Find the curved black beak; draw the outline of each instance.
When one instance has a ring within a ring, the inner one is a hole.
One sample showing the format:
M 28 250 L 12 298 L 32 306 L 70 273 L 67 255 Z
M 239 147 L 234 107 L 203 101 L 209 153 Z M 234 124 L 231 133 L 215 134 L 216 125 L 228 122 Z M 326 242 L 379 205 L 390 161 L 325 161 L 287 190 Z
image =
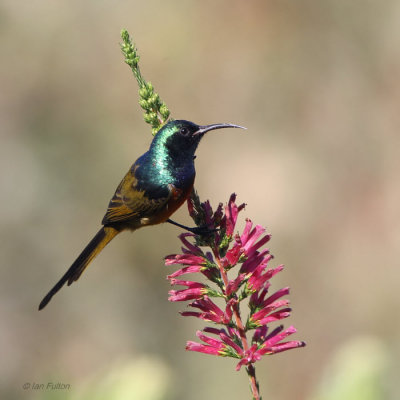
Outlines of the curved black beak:
M 246 128 L 238 125 L 232 124 L 224 123 L 220 123 L 218 124 L 214 124 L 202 126 L 199 126 L 199 130 L 194 133 L 194 135 L 197 135 L 204 134 L 209 131 L 217 129 L 228 128 L 233 128 L 248 129 Z

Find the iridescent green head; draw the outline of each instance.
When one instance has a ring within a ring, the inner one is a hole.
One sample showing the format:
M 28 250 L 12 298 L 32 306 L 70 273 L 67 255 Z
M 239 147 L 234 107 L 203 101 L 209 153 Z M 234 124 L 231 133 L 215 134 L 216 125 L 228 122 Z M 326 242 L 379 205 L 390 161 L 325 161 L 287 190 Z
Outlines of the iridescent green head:
M 244 128 L 240 126 L 232 124 L 223 123 L 201 126 L 189 121 L 183 120 L 174 120 L 169 122 L 158 131 L 153 140 L 150 149 L 164 147 L 172 156 L 185 157 L 185 156 L 192 157 L 196 150 L 198 145 L 204 134 L 212 130 L 224 128 Z

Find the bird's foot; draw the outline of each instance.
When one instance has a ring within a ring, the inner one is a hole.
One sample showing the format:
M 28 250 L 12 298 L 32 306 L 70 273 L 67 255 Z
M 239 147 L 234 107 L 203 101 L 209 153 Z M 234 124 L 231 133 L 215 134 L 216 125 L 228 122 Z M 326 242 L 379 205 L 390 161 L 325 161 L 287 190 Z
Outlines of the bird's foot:
M 204 225 L 202 226 L 190 228 L 187 229 L 188 231 L 197 235 L 203 236 L 207 236 L 218 231 L 220 229 L 211 229 L 207 227 L 209 226 Z
M 196 235 L 205 236 L 207 236 L 218 231 L 220 229 L 211 229 L 209 228 L 205 225 L 197 227 L 188 227 L 184 225 L 178 223 L 172 220 L 168 219 L 166 222 L 170 223 L 181 228 L 186 230 Z

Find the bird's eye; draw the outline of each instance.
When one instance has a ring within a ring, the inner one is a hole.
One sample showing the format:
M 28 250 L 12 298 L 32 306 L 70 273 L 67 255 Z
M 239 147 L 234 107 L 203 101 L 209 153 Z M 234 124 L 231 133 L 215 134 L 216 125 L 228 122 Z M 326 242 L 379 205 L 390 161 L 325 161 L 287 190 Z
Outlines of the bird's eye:
M 182 136 L 187 136 L 189 133 L 189 129 L 185 127 L 184 127 L 180 129 L 180 134 L 184 135 Z

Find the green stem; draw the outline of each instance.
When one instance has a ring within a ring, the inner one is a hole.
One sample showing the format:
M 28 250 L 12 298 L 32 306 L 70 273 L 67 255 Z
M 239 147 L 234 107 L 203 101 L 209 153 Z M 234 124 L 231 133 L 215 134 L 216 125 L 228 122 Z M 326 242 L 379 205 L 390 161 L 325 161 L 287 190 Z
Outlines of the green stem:
M 247 340 L 246 331 L 241 318 L 240 311 L 239 302 L 235 302 L 237 303 L 232 306 L 233 314 L 242 344 L 244 352 L 247 352 L 249 348 L 249 345 Z M 254 400 L 261 400 L 259 392 L 259 386 L 256 377 L 255 372 L 255 368 L 253 364 L 249 364 L 246 368 L 249 378 L 250 382 L 250 386 Z M 226 272 L 220 261 L 218 249 L 214 247 L 211 247 L 222 278 L 226 289 L 229 281 Z
M 247 373 L 249 377 L 251 390 L 253 395 L 253 400 L 261 400 L 261 398 L 259 392 L 259 387 L 258 383 L 256 379 L 255 370 L 254 364 L 249 364 L 246 368 Z

